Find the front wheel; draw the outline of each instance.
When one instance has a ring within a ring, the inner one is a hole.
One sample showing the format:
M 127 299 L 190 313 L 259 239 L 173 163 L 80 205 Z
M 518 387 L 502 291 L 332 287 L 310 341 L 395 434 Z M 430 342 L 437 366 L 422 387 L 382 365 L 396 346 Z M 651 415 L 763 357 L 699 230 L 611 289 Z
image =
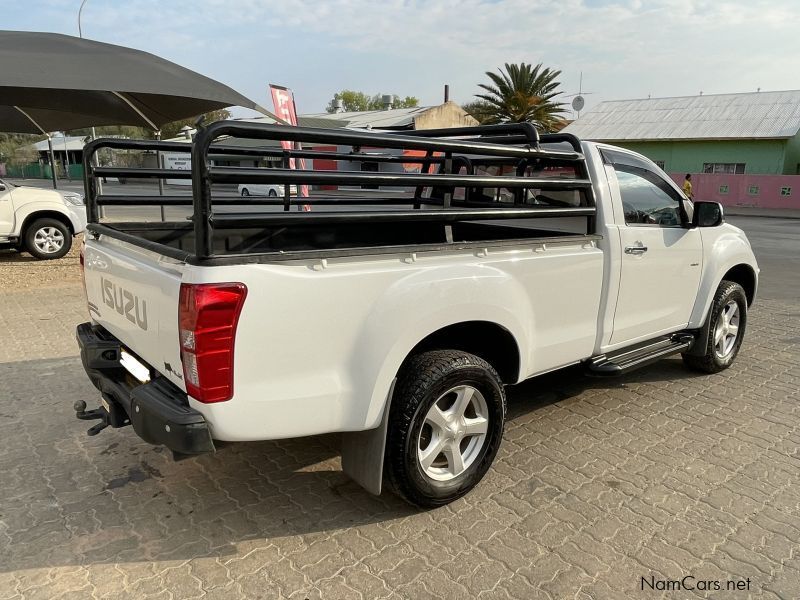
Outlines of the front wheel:
M 44 260 L 61 258 L 69 252 L 72 242 L 72 235 L 68 227 L 60 221 L 48 218 L 43 218 L 35 221 L 28 227 L 24 235 L 24 242 L 26 250 L 36 258 Z
M 277 197 L 277 193 L 275 189 L 270 189 L 268 192 L 268 197 L 272 197 L 273 198 Z
M 720 284 L 712 302 L 709 314 L 709 333 L 707 342 L 702 354 L 682 354 L 683 362 L 691 369 L 709 373 L 716 373 L 729 367 L 738 353 L 744 337 L 747 320 L 747 299 L 743 288 L 738 283 L 723 280 Z
M 242 189 L 241 194 L 242 197 L 249 197 L 250 195 L 249 191 L 247 188 L 243 188 L 245 189 Z
M 418 506 L 433 507 L 444 505 L 466 494 L 479 483 L 491 465 L 499 448 L 503 432 L 506 408 L 505 393 L 499 376 L 493 367 L 477 356 L 465 352 L 448 350 L 424 352 L 411 358 L 399 374 L 390 410 L 391 427 L 387 434 L 385 466 L 390 481 L 405 499 Z

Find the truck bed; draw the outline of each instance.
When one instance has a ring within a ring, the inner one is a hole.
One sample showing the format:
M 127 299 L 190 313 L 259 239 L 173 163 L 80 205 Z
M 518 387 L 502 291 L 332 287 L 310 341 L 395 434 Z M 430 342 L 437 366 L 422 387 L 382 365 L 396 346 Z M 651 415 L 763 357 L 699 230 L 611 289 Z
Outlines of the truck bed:
M 448 243 L 445 231 L 441 225 L 430 223 L 420 223 L 411 230 L 389 223 L 379 223 L 367 228 L 359 224 L 340 224 L 335 228 L 325 225 L 313 225 L 300 228 L 274 227 L 241 227 L 234 230 L 216 230 L 213 239 L 213 253 L 219 257 L 259 254 L 296 253 L 307 255 L 311 253 L 358 249 L 363 252 L 382 250 L 395 252 L 403 249 L 418 250 L 440 247 Z M 575 236 L 586 238 L 585 234 L 577 231 L 583 224 L 576 221 L 562 220 L 562 223 L 549 223 L 544 227 L 540 220 L 532 220 L 510 224 L 502 224 L 479 222 L 465 222 L 452 225 L 452 243 L 466 246 L 492 239 L 492 245 L 502 245 L 512 240 L 530 239 L 552 241 Z M 116 226 L 121 230 L 145 240 L 190 254 L 195 245 L 195 234 L 192 228 L 182 223 L 165 223 L 157 228 L 141 228 L 133 224 Z
M 579 141 L 570 135 L 541 136 L 528 124 L 407 132 L 403 135 L 276 126 L 247 123 L 218 122 L 199 132 L 193 144 L 122 140 L 97 140 L 87 145 L 84 155 L 90 235 L 113 237 L 180 260 L 196 264 L 245 260 L 286 260 L 294 258 L 419 251 L 476 245 L 501 246 L 527 240 L 561 240 L 568 237 L 595 239 L 593 191 Z M 96 167 L 91 164 L 93 154 L 106 147 L 137 151 L 190 151 L 193 171 L 139 168 Z M 192 179 L 192 196 L 108 196 L 98 193 L 99 177 Z M 287 167 L 275 168 L 216 166 L 210 157 L 223 153 L 260 157 L 275 155 L 274 147 L 213 145 L 219 138 L 275 141 L 290 138 L 296 148 L 278 152 Z M 120 222 L 101 216 L 101 207 L 113 212 L 115 206 L 160 206 L 189 208 L 187 220 L 166 222 Z M 214 185 L 257 184 L 283 185 L 284 198 L 251 199 L 214 197 Z M 287 169 L 289 158 L 304 158 L 326 168 Z M 326 195 L 324 190 L 333 187 L 343 191 L 362 188 L 354 197 Z M 318 185 L 311 198 L 291 196 L 289 191 Z M 342 170 L 360 162 L 383 165 L 381 169 Z M 326 151 L 305 149 L 299 145 L 336 144 Z

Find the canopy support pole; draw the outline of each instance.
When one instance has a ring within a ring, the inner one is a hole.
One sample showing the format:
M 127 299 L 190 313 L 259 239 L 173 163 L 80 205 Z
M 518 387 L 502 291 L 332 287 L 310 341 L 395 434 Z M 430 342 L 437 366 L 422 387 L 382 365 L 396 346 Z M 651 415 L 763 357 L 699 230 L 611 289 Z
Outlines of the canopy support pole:
M 157 126 L 145 115 L 127 98 L 121 93 L 114 91 L 110 92 L 125 102 L 145 123 L 149 127 L 155 131 L 159 131 L 159 127 Z
M 54 189 L 58 189 L 57 180 L 55 158 L 50 134 L 43 129 L 30 115 L 18 106 L 14 106 L 15 109 L 23 115 L 35 126 L 39 129 L 42 134 L 47 136 L 51 168 L 51 172 L 53 187 Z
M 160 177 L 158 179 L 159 193 L 160 197 L 164 195 L 164 179 Z M 157 150 L 156 153 L 158 168 L 161 169 L 165 167 L 162 163 L 162 156 L 160 150 Z M 165 206 L 162 204 L 160 207 L 160 211 L 161 221 L 164 222 L 166 221 L 165 214 Z M 155 132 L 156 140 L 161 141 L 161 132 L 162 131 L 158 130 Z
M 58 188 L 57 181 L 56 166 L 54 152 L 53 148 L 52 141 L 50 134 L 45 134 L 47 135 L 47 139 L 49 151 L 51 170 L 51 174 L 53 186 L 54 190 Z
M 154 123 L 127 98 L 121 92 L 112 91 L 113 94 L 125 102 L 154 132 L 157 140 L 161 140 L 161 132 L 159 127 Z M 162 178 L 158 178 L 159 195 L 164 196 L 164 184 Z M 161 161 L 161 152 L 157 150 L 156 155 L 158 169 L 162 168 Z M 161 211 L 161 216 L 163 222 L 165 219 L 164 208 L 162 204 Z

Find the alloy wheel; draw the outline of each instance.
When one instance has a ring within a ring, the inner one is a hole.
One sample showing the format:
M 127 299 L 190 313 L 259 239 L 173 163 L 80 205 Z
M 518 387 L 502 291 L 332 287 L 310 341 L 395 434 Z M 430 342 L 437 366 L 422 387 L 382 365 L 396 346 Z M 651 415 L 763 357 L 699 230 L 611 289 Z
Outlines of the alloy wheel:
M 725 306 L 721 312 L 714 331 L 714 349 L 717 356 L 722 359 L 726 358 L 733 350 L 738 336 L 740 321 L 740 312 L 738 303 L 734 300 L 730 300 Z
M 65 239 L 63 233 L 55 227 L 48 226 L 38 229 L 34 236 L 34 243 L 38 250 L 45 254 L 52 254 L 58 252 L 64 245 Z
M 417 446 L 417 455 L 420 468 L 430 478 L 439 481 L 449 481 L 457 477 L 467 470 L 480 454 L 486 440 L 489 427 L 489 413 L 486 400 L 479 390 L 469 385 L 460 385 L 449 390 L 440 396 L 428 411 L 419 435 Z

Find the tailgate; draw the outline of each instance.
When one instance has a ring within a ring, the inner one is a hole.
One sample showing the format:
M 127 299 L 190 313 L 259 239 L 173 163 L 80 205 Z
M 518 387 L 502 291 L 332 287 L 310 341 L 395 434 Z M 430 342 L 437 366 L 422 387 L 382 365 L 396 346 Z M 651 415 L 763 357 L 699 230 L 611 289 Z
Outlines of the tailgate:
M 105 236 L 101 241 L 87 239 L 84 252 L 85 284 L 91 319 L 105 328 L 133 353 L 184 390 L 179 344 L 178 323 L 179 294 L 183 264 L 175 260 Z

